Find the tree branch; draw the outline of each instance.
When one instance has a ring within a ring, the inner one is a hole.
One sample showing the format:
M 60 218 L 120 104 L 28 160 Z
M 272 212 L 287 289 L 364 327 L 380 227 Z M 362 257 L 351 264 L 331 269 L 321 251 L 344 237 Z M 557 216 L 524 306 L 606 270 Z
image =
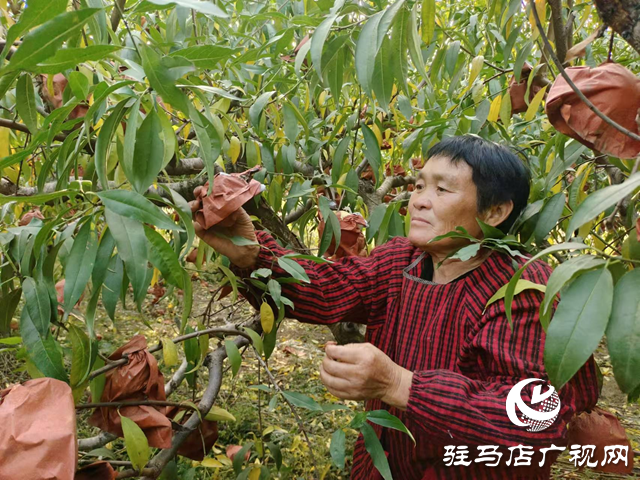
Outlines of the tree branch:
M 11 120 L 0 118 L 0 127 L 3 127 L 22 132 L 27 133 L 31 133 L 26 125 Z M 59 134 L 54 137 L 55 140 L 59 141 L 63 141 L 68 136 L 65 134 Z
M 115 0 L 114 7 L 111 14 L 111 28 L 114 33 L 117 29 L 122 17 L 121 13 L 124 9 L 125 3 L 126 5 L 126 0 Z
M 394 188 L 405 186 L 409 184 L 415 184 L 416 180 L 415 176 L 405 176 L 398 175 L 394 176 L 389 176 L 385 178 L 376 192 L 376 194 L 381 200 L 386 195 Z
M 549 4 L 551 8 L 551 23 L 553 27 L 557 56 L 561 63 L 564 63 L 566 57 L 567 47 L 566 32 L 562 12 L 562 0 L 549 0 Z M 533 3 L 531 8 L 535 10 L 536 8 Z M 541 31 L 540 27 L 537 28 Z M 536 14 L 537 16 L 537 9 Z

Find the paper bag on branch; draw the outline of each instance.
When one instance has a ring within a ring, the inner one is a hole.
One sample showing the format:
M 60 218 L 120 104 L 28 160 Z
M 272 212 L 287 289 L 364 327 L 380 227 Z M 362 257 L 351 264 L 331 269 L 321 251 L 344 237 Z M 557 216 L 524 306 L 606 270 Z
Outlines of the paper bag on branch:
M 334 259 L 337 259 L 350 256 L 358 256 L 365 257 L 367 256 L 365 236 L 362 231 L 362 227 L 368 226 L 366 221 L 360 214 L 352 214 L 342 211 L 337 211 L 336 214 L 340 222 L 341 233 L 340 244 L 336 251 L 335 242 L 335 238 L 332 238 L 331 242 L 326 252 L 327 255 L 332 255 Z M 318 228 L 319 236 L 322 237 L 325 226 L 324 219 L 320 220 Z
M 532 71 L 532 66 L 525 62 L 522 68 L 520 76 L 520 82 L 516 83 L 515 75 L 511 78 L 508 89 L 510 97 L 512 110 L 512 114 L 527 112 L 528 105 L 525 99 L 528 83 L 529 76 Z M 529 94 L 528 101 L 531 102 L 535 96 L 544 86 L 544 82 L 540 77 L 536 76 L 532 80 L 529 90 Z
M 615 415 L 596 406 L 591 412 L 582 412 L 574 417 L 568 426 L 567 445 L 595 445 L 595 451 L 591 461 L 597 461 L 598 465 L 592 468 L 597 471 L 602 472 L 620 474 L 628 474 L 632 472 L 634 463 L 633 449 L 623 427 Z M 603 467 L 602 462 L 605 457 L 605 448 L 615 445 L 628 446 L 627 462 L 621 461 L 612 464 L 608 459 Z
M 205 230 L 222 221 L 245 204 L 249 200 L 262 192 L 267 187 L 252 178 L 247 183 L 246 178 L 260 170 L 260 167 L 255 167 L 244 172 L 231 174 L 219 173 L 215 175 L 211 194 L 207 195 L 209 182 L 195 190 L 196 201 L 195 219 Z
M 608 124 L 589 109 L 562 77 L 558 75 L 549 92 L 546 105 L 546 112 L 551 123 L 560 132 L 577 140 L 588 147 L 612 156 L 627 159 L 636 157 L 640 151 L 640 142 L 633 139 Z M 638 135 L 638 126 L 635 118 L 640 108 L 640 80 L 631 72 L 622 66 L 611 62 L 607 62 L 595 68 L 583 67 L 572 67 L 565 69 L 568 75 L 582 93 L 605 115 L 615 122 Z
M 71 388 L 64 382 L 50 378 L 37 378 L 0 391 L 0 479 L 73 480 L 77 456 L 76 419 L 74 403 Z
M 151 400 L 166 401 L 163 376 L 158 367 L 157 361 L 147 349 L 146 339 L 141 335 L 136 335 L 128 343 L 117 350 L 108 358 L 112 360 L 119 360 L 124 356 L 128 356 L 128 363 L 107 372 L 104 390 L 101 398 L 101 402 L 119 402 L 141 400 Z M 172 433 L 171 422 L 166 416 L 166 407 L 159 407 L 140 405 L 136 406 L 124 406 L 119 409 L 120 414 L 129 418 L 137 424 L 144 432 L 150 446 L 160 448 L 167 448 L 171 446 Z M 89 424 L 115 435 L 123 436 L 120 416 L 116 407 L 101 407 L 96 409 L 89 419 Z
M 217 422 L 203 419 L 199 427 L 188 436 L 177 451 L 179 455 L 201 462 L 212 448 L 218 438 L 218 431 Z M 168 407 L 167 416 L 172 419 L 181 411 L 179 407 Z M 190 416 L 186 413 L 178 423 L 183 423 Z

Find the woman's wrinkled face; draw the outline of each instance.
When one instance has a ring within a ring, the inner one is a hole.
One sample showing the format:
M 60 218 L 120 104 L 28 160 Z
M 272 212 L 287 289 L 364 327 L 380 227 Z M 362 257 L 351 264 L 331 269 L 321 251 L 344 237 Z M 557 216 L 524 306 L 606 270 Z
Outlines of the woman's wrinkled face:
M 481 230 L 476 220 L 478 216 L 477 205 L 477 189 L 472 179 L 472 170 L 470 166 L 462 161 L 453 164 L 448 157 L 438 156 L 429 159 L 421 170 L 409 203 L 409 213 L 411 217 L 410 231 L 408 237 L 411 243 L 417 247 L 430 252 L 447 253 L 460 247 L 464 242 L 454 239 L 444 239 L 429 245 L 429 240 L 454 230 L 456 226 L 462 226 L 472 235 L 479 239 L 481 235 Z

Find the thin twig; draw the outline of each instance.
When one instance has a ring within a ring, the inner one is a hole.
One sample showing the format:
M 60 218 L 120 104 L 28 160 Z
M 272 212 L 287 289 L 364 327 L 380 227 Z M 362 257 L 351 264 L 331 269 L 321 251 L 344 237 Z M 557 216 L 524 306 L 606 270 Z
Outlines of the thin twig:
M 138 400 L 114 402 L 100 402 L 75 405 L 76 410 L 92 409 L 97 408 L 120 408 L 128 406 L 171 406 L 195 410 L 196 408 L 192 405 L 185 404 L 180 402 L 164 401 L 144 399 L 146 400 Z

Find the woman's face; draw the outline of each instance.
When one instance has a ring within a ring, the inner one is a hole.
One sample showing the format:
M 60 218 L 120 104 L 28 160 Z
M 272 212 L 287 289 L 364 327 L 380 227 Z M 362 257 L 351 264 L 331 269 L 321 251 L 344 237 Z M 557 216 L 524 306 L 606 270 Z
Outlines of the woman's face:
M 437 156 L 429 159 L 421 170 L 409 203 L 409 213 L 411 217 L 410 231 L 408 237 L 413 246 L 435 253 L 447 254 L 466 242 L 456 239 L 444 239 L 429 245 L 429 241 L 438 236 L 454 230 L 456 226 L 462 226 L 474 237 L 481 238 L 482 232 L 476 220 L 479 215 L 477 209 L 477 189 L 472 179 L 472 170 L 470 166 L 462 161 L 454 163 L 447 157 Z

